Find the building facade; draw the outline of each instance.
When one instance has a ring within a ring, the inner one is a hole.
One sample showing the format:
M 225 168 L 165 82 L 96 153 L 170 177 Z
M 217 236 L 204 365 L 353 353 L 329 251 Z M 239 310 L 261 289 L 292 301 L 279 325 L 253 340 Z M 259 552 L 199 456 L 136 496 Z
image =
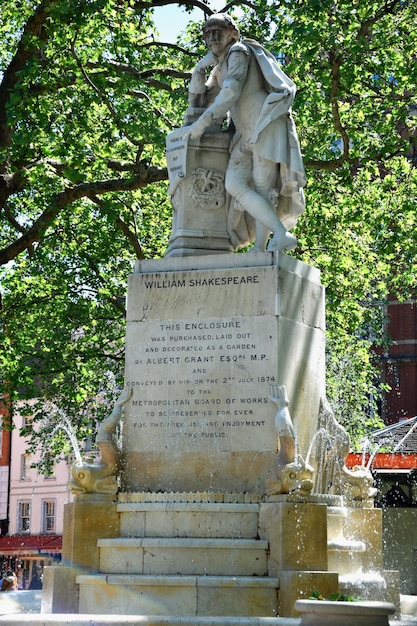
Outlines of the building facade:
M 17 414 L 14 418 L 14 428 L 11 433 L 9 450 L 10 466 L 8 480 L 8 488 L 1 492 L 3 501 L 8 492 L 8 532 L 0 537 L 0 558 L 1 572 L 10 567 L 17 574 L 20 589 L 40 588 L 41 584 L 43 567 L 57 562 L 61 560 L 64 504 L 71 499 L 68 486 L 70 470 L 66 460 L 62 460 L 56 464 L 52 475 L 43 475 L 31 466 L 39 460 L 39 456 L 32 456 L 26 453 L 26 439 L 19 434 L 20 428 L 25 425 L 24 421 L 28 419 Z M 3 438 L 5 433 L 3 428 Z
M 0 537 L 8 533 L 9 507 L 9 475 L 11 432 L 7 427 L 9 418 L 7 405 L 4 398 L 0 398 Z
M 390 297 L 385 309 L 386 329 L 387 333 L 390 338 L 390 344 L 385 353 L 381 355 L 381 381 L 388 383 L 391 389 L 385 396 L 381 408 L 381 415 L 384 421 L 388 425 L 417 416 L 417 307 L 415 298 L 402 302 Z

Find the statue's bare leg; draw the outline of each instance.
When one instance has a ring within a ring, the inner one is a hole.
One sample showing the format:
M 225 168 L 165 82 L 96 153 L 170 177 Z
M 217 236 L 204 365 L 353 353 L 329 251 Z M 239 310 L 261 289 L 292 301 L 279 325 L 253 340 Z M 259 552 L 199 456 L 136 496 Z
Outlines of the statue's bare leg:
M 265 251 L 266 249 L 267 243 L 271 234 L 271 230 L 265 226 L 261 222 L 257 221 L 256 224 L 256 239 L 255 244 L 251 250 L 252 251 Z
M 273 232 L 273 237 L 270 242 L 267 249 L 270 251 L 289 250 L 295 248 L 297 244 L 296 238 L 287 231 L 281 222 L 277 214 L 277 207 L 271 203 L 271 197 L 274 192 L 278 195 L 276 191 L 277 183 L 277 164 L 258 155 L 256 150 L 253 155 L 253 182 L 255 190 L 264 200 L 267 204 L 268 208 L 268 224 L 264 219 L 260 218 L 259 236 L 257 229 L 257 242 L 259 237 L 261 246 L 263 243 L 265 249 L 270 233 Z
M 239 203 L 243 209 L 249 213 L 256 220 L 257 226 L 256 231 L 257 239 L 255 243 L 255 250 L 265 250 L 265 248 L 269 233 L 273 232 L 273 238 L 268 247 L 269 251 L 289 250 L 295 248 L 297 244 L 297 239 L 287 231 L 277 216 L 274 208 L 268 200 L 271 191 L 274 187 L 276 179 L 276 164 L 258 157 L 254 160 L 248 155 L 236 152 L 230 160 L 228 169 L 226 173 L 226 189 Z M 249 187 L 249 182 L 252 178 L 254 188 Z

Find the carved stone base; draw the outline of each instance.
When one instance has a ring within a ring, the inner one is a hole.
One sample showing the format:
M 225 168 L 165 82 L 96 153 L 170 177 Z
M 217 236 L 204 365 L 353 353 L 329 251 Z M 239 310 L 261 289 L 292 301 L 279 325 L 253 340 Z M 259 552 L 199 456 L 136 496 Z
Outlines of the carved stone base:
M 228 232 L 227 222 L 228 216 L 228 199 L 224 186 L 225 174 L 228 162 L 230 135 L 222 132 L 211 132 L 203 135 L 200 139 L 189 140 L 186 157 L 185 175 L 176 187 L 172 200 L 174 210 L 173 219 L 172 234 L 166 254 L 169 257 L 181 257 L 185 256 L 230 253 L 234 251 Z
M 257 503 L 261 501 L 260 494 L 236 493 L 193 492 L 137 492 L 129 493 L 125 492 L 119 494 L 118 498 L 120 503 L 159 503 L 163 502 L 170 503 L 249 503 Z

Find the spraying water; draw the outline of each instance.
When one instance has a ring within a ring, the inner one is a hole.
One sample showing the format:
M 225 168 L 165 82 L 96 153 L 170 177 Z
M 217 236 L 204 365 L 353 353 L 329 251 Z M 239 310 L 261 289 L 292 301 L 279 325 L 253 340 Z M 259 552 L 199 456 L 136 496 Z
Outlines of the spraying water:
M 74 428 L 70 420 L 64 411 L 51 402 L 47 402 L 44 407 L 44 408 L 48 414 L 48 418 L 44 418 L 41 423 L 41 427 L 45 425 L 47 419 L 54 418 L 59 421 L 54 427 L 51 434 L 52 438 L 58 431 L 64 431 L 67 435 L 74 453 L 76 461 L 76 465 L 82 465 L 83 463 L 80 447 L 76 437 Z

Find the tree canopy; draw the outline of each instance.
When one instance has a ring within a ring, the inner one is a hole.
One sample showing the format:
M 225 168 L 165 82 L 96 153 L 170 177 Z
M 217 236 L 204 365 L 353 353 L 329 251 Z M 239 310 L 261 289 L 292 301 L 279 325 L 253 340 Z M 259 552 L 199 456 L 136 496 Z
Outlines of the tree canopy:
M 167 174 L 164 157 L 166 133 L 182 124 L 191 69 L 204 52 L 201 23 L 214 9 L 202 0 L 181 1 L 178 11 L 200 10 L 201 20 L 190 24 L 175 44 L 159 40 L 152 9 L 177 3 L 166 0 L 3 0 L 0 28 L 0 182 L 1 369 L 7 399 L 37 398 L 53 401 L 68 416 L 83 438 L 109 410 L 105 398 L 123 381 L 124 303 L 128 275 L 135 259 L 163 256 L 170 233 L 171 208 L 167 196 Z M 319 268 L 327 291 L 328 363 L 328 394 L 338 416 L 355 438 L 375 424 L 368 400 L 377 394 L 372 347 L 387 340 L 382 331 L 383 304 L 389 292 L 405 298 L 415 289 L 417 228 L 416 221 L 417 176 L 415 167 L 416 125 L 416 0 L 253 0 L 231 2 L 223 8 L 237 19 L 242 35 L 255 38 L 276 54 L 299 89 L 293 108 L 308 177 L 307 208 L 294 231 L 300 244 L 292 255 Z M 55 428 L 43 420 L 41 437 Z

